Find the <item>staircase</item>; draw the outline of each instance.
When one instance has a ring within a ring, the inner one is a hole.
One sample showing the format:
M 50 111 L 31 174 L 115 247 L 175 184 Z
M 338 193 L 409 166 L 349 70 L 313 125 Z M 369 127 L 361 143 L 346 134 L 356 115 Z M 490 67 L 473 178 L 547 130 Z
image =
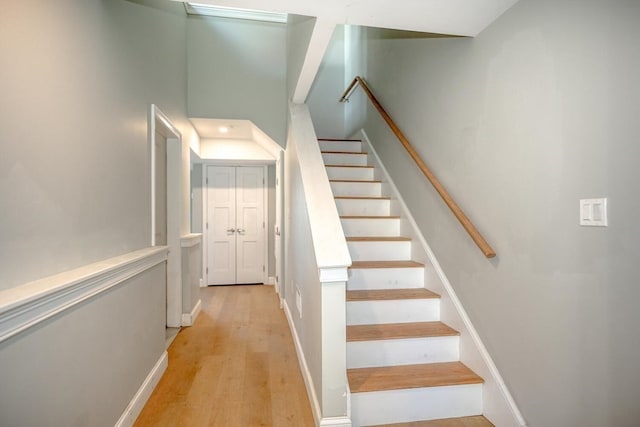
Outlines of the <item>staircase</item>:
M 412 260 L 412 240 L 401 235 L 402 216 L 392 205 L 392 199 L 386 192 L 382 171 L 371 165 L 370 159 L 359 140 L 319 140 L 320 147 L 353 262 L 347 287 L 347 372 L 351 395 L 351 417 L 354 427 L 407 423 L 412 426 L 493 426 L 481 415 L 483 379 L 459 361 L 459 333 L 440 321 L 440 295 L 425 289 L 425 265 Z

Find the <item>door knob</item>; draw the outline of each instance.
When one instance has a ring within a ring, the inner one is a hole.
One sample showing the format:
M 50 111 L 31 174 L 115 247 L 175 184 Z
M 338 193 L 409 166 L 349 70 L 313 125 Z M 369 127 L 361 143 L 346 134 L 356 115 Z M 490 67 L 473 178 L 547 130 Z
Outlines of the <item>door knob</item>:
M 236 232 L 237 231 L 233 228 L 229 228 L 228 230 L 227 228 L 227 232 L 232 233 Z
M 244 229 L 240 228 L 239 227 L 236 231 L 239 233 L 243 233 L 242 234 L 246 231 Z

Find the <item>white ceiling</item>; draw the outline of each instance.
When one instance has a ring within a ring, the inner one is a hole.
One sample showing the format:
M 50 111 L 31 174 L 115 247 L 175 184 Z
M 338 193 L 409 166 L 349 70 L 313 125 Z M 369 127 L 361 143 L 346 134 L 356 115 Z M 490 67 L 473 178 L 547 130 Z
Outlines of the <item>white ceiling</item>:
M 515 3 L 518 0 L 197 0 L 198 3 L 230 7 L 287 13 L 311 16 L 337 24 L 345 24 L 446 34 L 475 36 Z
M 249 140 L 253 139 L 253 123 L 248 120 L 214 119 L 208 118 L 192 118 L 190 119 L 200 138 L 207 139 L 232 139 Z M 226 128 L 226 132 L 222 131 Z
M 316 17 L 316 22 L 294 93 L 292 100 L 296 103 L 304 103 L 320 66 L 322 58 L 331 38 L 335 25 L 346 24 L 391 29 L 464 36 L 476 36 L 519 0 L 196 0 L 197 3 L 227 7 L 294 14 Z M 206 123 L 191 119 L 201 138 L 234 138 L 243 139 L 253 126 L 238 120 L 237 127 L 232 127 L 230 134 L 220 134 L 219 129 L 224 123 L 217 123 L 210 119 Z

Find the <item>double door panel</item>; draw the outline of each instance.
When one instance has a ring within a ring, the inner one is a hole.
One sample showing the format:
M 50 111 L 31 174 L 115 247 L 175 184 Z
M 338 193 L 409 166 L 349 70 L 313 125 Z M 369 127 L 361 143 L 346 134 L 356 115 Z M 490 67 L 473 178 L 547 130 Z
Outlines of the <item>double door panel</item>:
M 264 279 L 264 247 L 264 167 L 231 167 L 207 166 L 207 184 L 208 260 L 207 285 L 261 283 Z

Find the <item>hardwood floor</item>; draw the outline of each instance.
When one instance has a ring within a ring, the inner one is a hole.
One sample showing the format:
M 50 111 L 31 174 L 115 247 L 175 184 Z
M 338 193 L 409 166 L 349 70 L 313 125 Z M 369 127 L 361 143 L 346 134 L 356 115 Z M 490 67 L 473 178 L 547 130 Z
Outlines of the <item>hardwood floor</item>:
M 315 425 L 287 322 L 272 286 L 248 286 L 222 286 L 201 288 L 202 310 L 193 327 L 183 328 L 169 348 L 169 367 L 136 422 L 135 426 L 220 426 L 282 426 L 303 427 Z

